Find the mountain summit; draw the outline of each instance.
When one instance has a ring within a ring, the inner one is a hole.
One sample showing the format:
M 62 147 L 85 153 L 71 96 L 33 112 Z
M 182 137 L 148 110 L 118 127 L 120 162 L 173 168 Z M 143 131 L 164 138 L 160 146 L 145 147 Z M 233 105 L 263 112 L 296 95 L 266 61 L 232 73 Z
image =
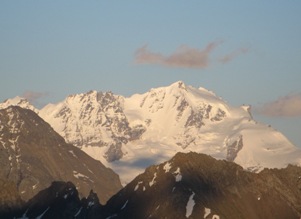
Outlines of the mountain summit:
M 168 160 L 178 152 L 187 152 L 191 151 L 208 154 L 218 159 L 223 159 L 234 162 L 251 171 L 259 171 L 266 167 L 271 168 L 280 168 L 285 167 L 290 163 L 301 164 L 301 151 L 288 141 L 286 137 L 271 127 L 254 120 L 250 112 L 250 106 L 232 107 L 214 93 L 204 88 L 197 88 L 185 85 L 181 80 L 165 87 L 154 88 L 143 94 L 136 94 L 128 98 L 108 92 L 91 91 L 87 93 L 72 95 L 61 102 L 56 104 L 49 104 L 39 111 L 39 115 L 55 129 L 68 142 L 80 148 L 92 157 L 101 161 L 119 174 L 124 185 L 130 181 L 147 166 Z
M 14 98 L 5 100 L 3 103 L 0 103 L 0 109 L 4 109 L 10 106 L 18 106 L 22 108 L 29 109 L 37 113 L 39 110 L 34 107 L 27 99 L 22 97 L 17 96 Z

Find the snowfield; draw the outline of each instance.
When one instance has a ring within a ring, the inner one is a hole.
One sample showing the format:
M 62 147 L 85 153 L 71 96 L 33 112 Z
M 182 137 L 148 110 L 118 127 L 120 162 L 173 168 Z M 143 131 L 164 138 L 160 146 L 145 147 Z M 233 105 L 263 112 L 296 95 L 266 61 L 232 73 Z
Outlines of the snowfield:
M 218 159 L 224 159 L 235 162 L 250 171 L 260 171 L 264 168 L 281 168 L 291 164 L 301 165 L 301 150 L 293 145 L 285 136 L 271 127 L 254 120 L 250 112 L 250 106 L 232 107 L 212 92 L 205 89 L 188 86 L 180 81 L 165 87 L 155 88 L 143 94 L 136 94 L 130 97 L 115 95 L 110 92 L 101 92 L 91 91 L 87 93 L 71 95 L 61 102 L 56 104 L 49 104 L 40 110 L 36 109 L 25 100 L 18 97 L 0 104 L 0 108 L 4 108 L 10 105 L 17 105 L 34 110 L 60 134 L 68 142 L 80 148 L 93 158 L 98 160 L 118 173 L 124 186 L 129 182 L 149 165 L 158 164 L 168 160 L 178 152 L 187 152 L 191 151 L 208 154 Z M 168 164 L 165 171 L 169 171 Z

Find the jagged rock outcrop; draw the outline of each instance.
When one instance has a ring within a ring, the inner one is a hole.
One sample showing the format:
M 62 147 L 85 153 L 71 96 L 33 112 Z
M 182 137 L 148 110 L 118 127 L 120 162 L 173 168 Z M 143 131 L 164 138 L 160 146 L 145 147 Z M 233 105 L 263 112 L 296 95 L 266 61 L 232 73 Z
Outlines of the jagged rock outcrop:
M 102 206 L 99 202 L 98 195 L 91 190 L 88 197 L 80 200 L 78 192 L 74 184 L 70 182 L 55 181 L 47 188 L 41 191 L 31 199 L 27 203 L 22 206 L 22 209 L 16 212 L 11 212 L 10 215 L 7 215 L 7 218 L 11 217 L 26 219 L 32 218 L 55 219 L 94 219 L 98 218 L 102 213 Z
M 104 213 L 101 218 L 171 218 L 180 218 L 231 219 L 235 218 L 244 219 L 267 219 L 300 218 L 301 214 L 301 168 L 291 165 L 284 169 L 266 169 L 259 173 L 253 173 L 243 170 L 243 168 L 234 163 L 223 160 L 216 160 L 208 155 L 193 153 L 192 152 L 187 154 L 179 153 L 169 161 L 159 165 L 149 167 L 144 173 L 140 175 L 109 200 L 107 204 L 104 208 Z
M 8 180 L 14 183 L 22 199 L 26 201 L 39 191 L 49 186 L 51 182 L 56 180 L 73 181 L 82 197 L 87 195 L 91 189 L 97 192 L 100 196 L 100 201 L 104 203 L 115 193 L 121 188 L 119 177 L 110 169 L 72 145 L 66 143 L 64 139 L 51 128 L 50 125 L 43 120 L 35 113 L 31 110 L 21 108 L 17 106 L 13 106 L 0 110 L 0 162 L 1 166 L 0 171 L 0 179 Z

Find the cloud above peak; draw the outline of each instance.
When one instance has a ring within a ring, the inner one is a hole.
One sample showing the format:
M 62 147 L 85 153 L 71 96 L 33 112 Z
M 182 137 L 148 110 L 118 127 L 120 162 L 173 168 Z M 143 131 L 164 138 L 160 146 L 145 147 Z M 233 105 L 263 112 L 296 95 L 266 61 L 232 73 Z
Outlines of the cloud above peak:
M 36 104 L 38 104 L 38 100 L 49 95 L 49 93 L 45 92 L 41 92 L 29 91 L 25 91 L 21 96 L 26 99 L 31 103 Z
M 174 52 L 168 55 L 165 55 L 159 52 L 154 52 L 149 49 L 147 45 L 142 46 L 135 51 L 134 63 L 139 64 L 153 64 L 176 68 L 177 67 L 185 68 L 204 69 L 208 67 L 211 62 L 210 55 L 219 45 L 223 43 L 223 41 L 214 41 L 207 44 L 204 49 L 194 48 L 187 45 L 182 45 L 177 48 Z M 225 64 L 231 61 L 240 55 L 245 54 L 249 52 L 249 48 L 241 47 L 213 61 Z
M 222 43 L 222 41 L 216 41 L 210 43 L 203 49 L 199 49 L 190 47 L 186 45 L 183 45 L 177 48 L 175 52 L 167 56 L 160 53 L 156 53 L 149 50 L 147 45 L 137 49 L 135 53 L 135 64 L 156 64 L 165 66 L 170 67 L 174 67 L 195 68 L 200 69 L 208 67 L 210 61 L 209 57 L 211 53 L 218 45 Z
M 267 116 L 278 117 L 301 117 L 301 93 L 296 93 L 298 94 L 292 94 L 282 97 L 281 97 L 274 101 L 265 104 L 257 110 L 259 113 Z

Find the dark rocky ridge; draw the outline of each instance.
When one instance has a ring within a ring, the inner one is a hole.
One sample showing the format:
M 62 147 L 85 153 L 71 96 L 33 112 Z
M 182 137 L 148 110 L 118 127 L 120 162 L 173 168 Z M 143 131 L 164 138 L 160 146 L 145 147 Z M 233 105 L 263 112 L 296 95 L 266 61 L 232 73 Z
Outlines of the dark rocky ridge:
M 82 219 L 87 218 L 91 219 L 98 218 L 102 213 L 102 206 L 99 202 L 98 195 L 91 190 L 87 198 L 83 198 L 80 200 L 78 192 L 74 184 L 70 182 L 55 181 L 47 188 L 41 191 L 26 203 L 19 208 L 12 211 L 0 212 L 0 218 L 18 218 L 27 219 L 32 218 L 55 219 Z
M 209 156 L 192 152 L 187 154 L 179 153 L 169 161 L 159 165 L 150 167 L 110 199 L 105 206 L 101 205 L 96 194 L 92 190 L 87 198 L 80 199 L 75 186 L 70 182 L 53 182 L 50 187 L 40 192 L 18 210 L 2 218 L 22 217 L 27 218 L 36 218 L 42 215 L 44 219 L 57 218 L 63 218 L 92 219 L 97 218 L 102 219 L 135 218 L 139 219 L 146 218 L 170 218 L 174 219 L 189 218 L 220 219 L 299 219 L 301 215 L 301 168 L 290 165 L 284 169 L 266 169 L 257 174 L 246 171 L 234 163 L 222 160 L 216 160 Z
M 300 218 L 301 214 L 301 168 L 291 165 L 284 169 L 266 169 L 258 174 L 244 171 L 243 168 L 234 163 L 222 160 L 216 160 L 209 156 L 201 154 L 193 153 L 184 154 L 178 153 L 175 157 L 168 162 L 157 166 L 151 166 L 142 174 L 137 177 L 123 189 L 110 199 L 105 207 L 103 218 L 111 217 L 115 219 L 120 218 L 216 218 L 224 219 L 225 218 L 234 219 L 267 219 Z M 191 213 L 187 208 L 189 200 L 194 204 Z
M 13 106 L 0 111 L 0 163 L 1 167 L 0 172 L 0 179 L 2 179 L 14 182 L 22 199 L 27 200 L 35 195 L 39 191 L 49 186 L 51 182 L 56 180 L 73 181 L 82 197 L 88 194 L 91 189 L 100 194 L 100 201 L 104 203 L 122 187 L 118 175 L 111 170 L 107 168 L 98 161 L 94 160 L 79 149 L 70 144 L 66 144 L 64 139 L 53 130 L 48 123 L 44 122 L 37 114 L 30 110 L 20 108 L 20 107 Z

